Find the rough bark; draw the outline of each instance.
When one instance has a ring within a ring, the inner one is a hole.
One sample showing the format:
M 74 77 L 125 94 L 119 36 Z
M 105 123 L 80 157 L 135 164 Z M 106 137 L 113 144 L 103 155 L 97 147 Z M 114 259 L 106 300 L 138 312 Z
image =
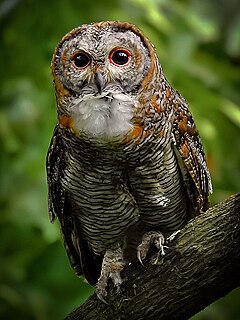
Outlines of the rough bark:
M 67 316 L 66 320 L 95 319 L 144 319 L 179 320 L 188 319 L 213 302 L 240 285 L 240 193 L 209 209 L 206 213 L 190 221 L 187 225 L 170 244 L 165 256 L 161 257 L 157 264 L 151 264 L 157 256 L 151 255 L 144 263 L 144 267 L 136 260 L 125 268 L 122 274 L 124 281 L 118 294 L 110 283 L 107 297 L 108 305 L 101 302 L 94 294 L 82 305 L 77 308 Z

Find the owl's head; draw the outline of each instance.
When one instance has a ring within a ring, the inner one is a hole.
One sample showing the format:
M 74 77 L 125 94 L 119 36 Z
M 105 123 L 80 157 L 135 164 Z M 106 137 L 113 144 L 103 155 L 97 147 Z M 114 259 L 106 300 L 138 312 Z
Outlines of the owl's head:
M 151 83 L 156 67 L 156 57 L 154 47 L 150 42 L 136 26 L 125 22 L 108 22 L 93 23 L 88 25 L 83 25 L 64 36 L 55 51 L 52 62 L 52 67 L 57 97 L 58 105 L 62 113 L 71 113 L 71 108 L 85 101 L 87 105 L 83 103 L 77 110 L 86 117 L 85 110 L 100 108 L 106 113 L 109 109 L 103 101 L 108 99 L 109 101 L 118 100 L 126 102 L 126 108 L 130 108 L 131 103 L 145 85 Z M 79 127 L 83 126 L 81 118 L 75 120 L 80 122 Z M 98 99 L 98 104 L 92 103 Z M 128 121 L 129 122 L 130 116 L 129 112 Z

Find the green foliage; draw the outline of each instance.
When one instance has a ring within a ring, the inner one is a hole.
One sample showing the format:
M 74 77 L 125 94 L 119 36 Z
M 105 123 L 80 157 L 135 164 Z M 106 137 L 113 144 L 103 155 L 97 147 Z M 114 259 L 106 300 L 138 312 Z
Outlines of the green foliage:
M 56 119 L 55 101 L 50 70 L 50 63 L 53 50 L 62 36 L 73 28 L 83 23 L 104 20 L 125 20 L 136 24 L 144 31 L 155 45 L 162 65 L 169 80 L 188 100 L 200 131 L 207 153 L 213 180 L 214 193 L 211 199 L 214 204 L 239 191 L 240 171 L 240 110 L 239 106 L 240 96 L 240 14 L 238 10 L 238 0 L 225 1 L 221 0 L 208 1 L 188 0 L 111 0 L 93 1 L 81 0 L 69 1 L 5 0 L 0 3 L 0 35 L 1 39 L 0 64 L 1 75 L 0 80 L 0 141 L 1 145 L 0 170 L 0 204 L 1 208 L 0 223 L 0 319 L 34 319 L 38 320 L 61 319 L 73 308 L 86 299 L 93 290 L 82 279 L 78 279 L 70 268 L 60 237 L 58 224 L 49 224 L 47 213 L 47 192 L 45 166 L 45 158 L 49 142 Z M 239 290 L 235 290 L 224 299 L 220 300 L 194 318 L 199 320 L 236 319 L 239 315 Z

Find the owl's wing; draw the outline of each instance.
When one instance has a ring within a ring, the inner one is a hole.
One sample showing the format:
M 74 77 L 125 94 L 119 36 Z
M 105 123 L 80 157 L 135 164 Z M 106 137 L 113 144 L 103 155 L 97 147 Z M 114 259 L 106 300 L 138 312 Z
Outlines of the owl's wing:
M 66 147 L 64 147 L 64 142 L 62 138 L 63 131 L 58 124 L 55 128 L 48 152 L 47 159 L 48 194 L 49 208 L 49 213 L 51 222 L 53 222 L 57 217 L 60 223 L 65 246 L 71 265 L 77 274 L 78 275 L 84 275 L 90 284 L 95 284 L 97 281 L 100 273 L 102 258 L 93 255 L 85 241 L 81 237 L 81 233 L 79 221 L 72 213 L 73 209 L 67 193 L 64 189 L 61 180 L 64 174 L 65 160 L 65 156 L 68 151 Z
M 207 210 L 209 204 L 208 201 L 208 197 L 212 190 L 211 180 L 209 171 L 207 165 L 202 143 L 200 138 L 192 116 L 184 99 L 183 102 L 175 105 L 173 128 L 173 140 L 174 148 L 180 169 L 182 173 L 183 179 L 193 210 L 193 215 L 196 215 Z

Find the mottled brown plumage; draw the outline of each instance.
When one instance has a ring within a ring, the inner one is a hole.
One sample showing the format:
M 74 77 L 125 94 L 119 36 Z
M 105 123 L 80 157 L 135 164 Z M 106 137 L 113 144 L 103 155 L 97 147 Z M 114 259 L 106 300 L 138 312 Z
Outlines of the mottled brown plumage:
M 117 287 L 121 282 L 120 274 L 126 262 L 137 257 L 142 262 L 145 258 L 150 246 L 154 245 L 163 254 L 164 236 L 183 227 L 190 218 L 206 210 L 208 206 L 208 196 L 211 191 L 211 182 L 201 141 L 193 119 L 186 102 L 182 96 L 170 86 L 163 73 L 152 44 L 136 26 L 122 22 L 103 22 L 80 26 L 64 36 L 55 51 L 52 62 L 52 66 L 58 110 L 58 123 L 55 129 L 48 154 L 47 165 L 49 192 L 49 208 L 51 220 L 59 219 L 66 249 L 72 266 L 78 275 L 84 274 L 91 284 L 97 284 L 97 293 L 100 299 L 104 300 L 107 282 L 110 277 Z

